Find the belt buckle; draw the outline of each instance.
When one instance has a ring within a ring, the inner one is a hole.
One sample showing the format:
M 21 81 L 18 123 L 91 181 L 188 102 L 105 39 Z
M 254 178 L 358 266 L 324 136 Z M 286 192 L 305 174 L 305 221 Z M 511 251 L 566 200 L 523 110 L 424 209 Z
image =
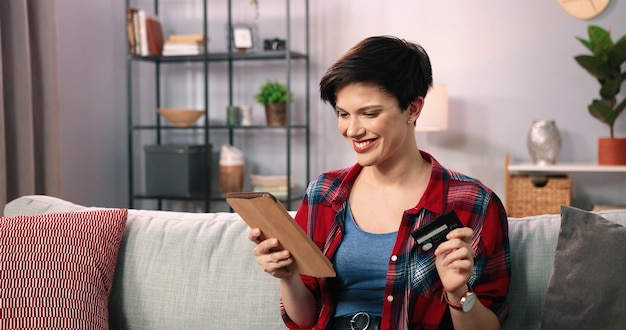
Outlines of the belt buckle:
M 358 312 L 351 318 L 350 323 L 351 330 L 364 330 L 368 329 L 369 326 L 371 321 L 371 318 L 369 314 L 365 312 Z M 361 319 L 365 319 L 363 322 L 365 322 L 365 325 L 363 327 L 361 324 L 357 324 L 357 322 Z M 359 328 L 355 328 L 355 326 L 357 327 Z

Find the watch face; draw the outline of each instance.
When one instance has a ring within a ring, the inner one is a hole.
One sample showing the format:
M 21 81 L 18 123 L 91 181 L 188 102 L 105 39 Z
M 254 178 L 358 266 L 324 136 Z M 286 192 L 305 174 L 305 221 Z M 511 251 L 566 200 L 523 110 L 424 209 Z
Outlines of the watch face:
M 460 304 L 461 302 L 462 310 L 465 312 L 469 312 L 472 308 L 475 302 L 476 298 L 476 294 L 472 292 L 471 292 L 466 295 L 466 296 L 462 298 Z

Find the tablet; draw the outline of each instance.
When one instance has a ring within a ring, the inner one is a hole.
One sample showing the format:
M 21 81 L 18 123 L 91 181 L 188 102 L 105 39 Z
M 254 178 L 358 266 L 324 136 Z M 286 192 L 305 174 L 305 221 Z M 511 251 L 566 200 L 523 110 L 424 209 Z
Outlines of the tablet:
M 226 201 L 242 218 L 250 228 L 260 228 L 265 237 L 277 238 L 280 245 L 277 249 L 285 249 L 291 252 L 294 261 L 288 268 L 291 272 L 316 277 L 335 277 L 336 274 L 332 264 L 285 209 L 281 203 L 269 192 L 239 192 L 227 194 Z

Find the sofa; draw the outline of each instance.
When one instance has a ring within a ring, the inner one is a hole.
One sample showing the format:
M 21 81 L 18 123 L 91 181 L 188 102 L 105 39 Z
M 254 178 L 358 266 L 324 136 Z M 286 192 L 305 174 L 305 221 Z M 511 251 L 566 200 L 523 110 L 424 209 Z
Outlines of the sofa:
M 279 310 L 279 294 L 276 280 L 261 270 L 252 253 L 253 245 L 247 238 L 248 227 L 236 213 L 193 213 L 129 209 L 119 248 L 108 304 L 108 322 L 111 329 L 284 329 Z M 503 326 L 504 329 L 540 329 L 546 293 L 552 277 L 558 240 L 561 229 L 561 214 L 544 215 L 509 219 L 512 270 L 509 297 L 510 313 Z M 51 196 L 34 195 L 17 198 L 4 207 L 4 217 L 29 216 L 67 212 L 83 212 L 100 208 L 83 206 Z M 626 225 L 626 210 L 609 210 L 596 213 L 600 216 L 622 226 Z

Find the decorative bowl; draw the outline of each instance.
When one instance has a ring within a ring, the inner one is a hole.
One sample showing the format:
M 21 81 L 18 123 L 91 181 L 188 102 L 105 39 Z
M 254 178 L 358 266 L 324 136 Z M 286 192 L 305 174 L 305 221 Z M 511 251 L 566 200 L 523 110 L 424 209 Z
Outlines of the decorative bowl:
M 191 109 L 169 108 L 160 108 L 156 111 L 170 123 L 177 127 L 189 127 L 193 125 L 198 119 L 204 115 L 204 110 Z

